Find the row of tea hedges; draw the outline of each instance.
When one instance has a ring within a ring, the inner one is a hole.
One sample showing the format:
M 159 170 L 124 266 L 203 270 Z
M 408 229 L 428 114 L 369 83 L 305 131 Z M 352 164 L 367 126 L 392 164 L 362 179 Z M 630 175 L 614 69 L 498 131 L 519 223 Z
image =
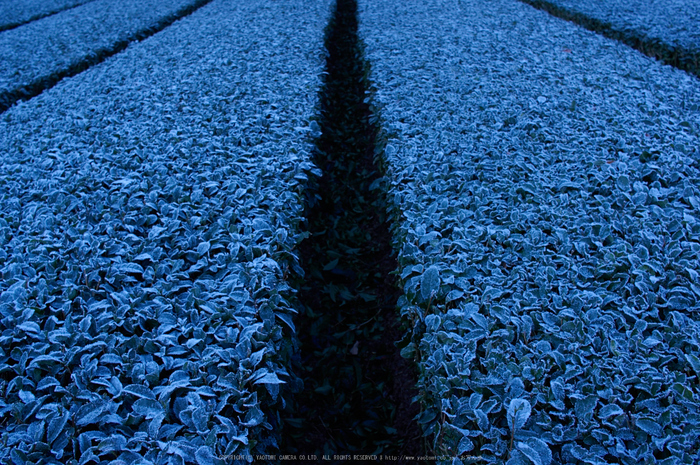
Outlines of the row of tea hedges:
M 512 464 L 587 463 L 663 464 L 694 463 L 700 453 L 700 281 L 700 139 L 700 84 L 695 77 L 661 65 L 631 49 L 514 1 L 439 0 L 434 2 L 377 0 L 360 4 L 360 31 L 372 69 L 373 99 L 385 130 L 384 165 L 404 296 L 400 302 L 401 315 L 417 329 L 401 343 L 403 354 L 419 363 L 422 413 L 419 419 L 438 453 L 457 457 L 450 463 L 504 463 Z
M 589 0 L 584 2 L 572 0 L 521 0 L 527 3 L 545 10 L 558 16 L 575 22 L 591 30 L 619 40 L 667 63 L 700 76 L 700 34 L 697 29 L 700 22 L 700 8 L 697 3 L 677 0 Z
M 287 370 L 294 349 L 293 294 L 285 278 L 300 271 L 295 248 L 301 239 L 302 194 L 309 173 L 316 172 L 310 160 L 312 124 L 322 69 L 323 30 L 330 10 L 329 1 L 215 0 L 189 17 L 99 65 L 0 115 L 0 461 L 18 464 L 224 464 L 228 455 L 274 452 L 281 428 L 279 413 L 299 380 Z
M 19 1 L 5 0 L 0 3 L 0 31 L 14 28 L 27 23 L 59 12 L 93 0 L 27 0 Z
M 211 0 L 96 0 L 8 31 L 0 32 L 0 111 L 3 111 L 18 99 L 32 96 L 66 76 L 84 70 L 104 57 L 127 46 L 131 42 L 145 37 L 176 19 L 190 12 Z

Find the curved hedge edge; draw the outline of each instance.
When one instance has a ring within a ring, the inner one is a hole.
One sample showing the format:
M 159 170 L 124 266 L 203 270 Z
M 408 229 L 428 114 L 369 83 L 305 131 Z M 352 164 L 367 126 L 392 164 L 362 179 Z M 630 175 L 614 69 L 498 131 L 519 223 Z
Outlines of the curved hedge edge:
M 28 100 L 51 88 L 63 79 L 75 76 L 88 69 L 125 50 L 131 43 L 144 40 L 161 31 L 183 17 L 190 15 L 205 5 L 209 4 L 212 0 L 196 0 L 195 2 L 162 19 L 149 27 L 143 29 L 124 39 L 115 42 L 112 46 L 99 49 L 86 56 L 81 60 L 73 63 L 65 68 L 38 79 L 33 82 L 10 91 L 0 93 L 0 115 L 20 100 Z
M 623 43 L 637 50 L 646 55 L 676 68 L 700 77 L 700 50 L 674 46 L 666 43 L 657 38 L 649 37 L 634 29 L 619 29 L 608 22 L 580 13 L 567 9 L 547 0 L 519 0 L 522 2 L 557 17 L 574 23 L 586 29 Z

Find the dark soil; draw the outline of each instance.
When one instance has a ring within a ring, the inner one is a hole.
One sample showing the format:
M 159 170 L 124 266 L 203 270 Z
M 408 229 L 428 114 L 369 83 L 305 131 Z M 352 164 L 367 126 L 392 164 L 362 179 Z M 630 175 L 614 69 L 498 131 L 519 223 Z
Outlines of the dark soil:
M 405 331 L 397 321 L 396 303 L 400 294 L 393 272 L 398 268 L 391 244 L 383 192 L 371 184 L 382 176 L 375 163 L 378 128 L 366 99 L 369 67 L 362 57 L 362 48 L 357 36 L 356 0 L 338 0 L 335 13 L 326 30 L 327 71 L 320 96 L 320 135 L 316 141 L 315 162 L 324 174 L 310 186 L 306 216 L 310 237 L 301 243 L 300 253 L 305 276 L 298 286 L 298 297 L 304 312 L 295 322 L 301 347 L 294 371 L 304 380 L 304 388 L 287 408 L 281 454 L 328 456 L 324 463 L 334 463 L 333 455 L 369 454 L 393 457 L 378 463 L 415 463 L 411 460 L 393 460 L 394 457 L 423 455 L 423 435 L 414 419 L 420 408 L 411 400 L 416 396 L 417 370 L 413 363 L 402 358 L 394 343 L 402 339 Z

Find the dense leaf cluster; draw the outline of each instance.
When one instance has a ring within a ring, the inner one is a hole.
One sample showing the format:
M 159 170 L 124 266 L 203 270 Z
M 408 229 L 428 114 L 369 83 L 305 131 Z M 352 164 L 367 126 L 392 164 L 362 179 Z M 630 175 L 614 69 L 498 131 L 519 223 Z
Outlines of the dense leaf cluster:
M 225 455 L 275 452 L 280 434 L 279 414 L 299 380 L 287 371 L 294 348 L 292 290 L 287 283 L 288 275 L 300 272 L 295 248 L 301 239 L 302 193 L 312 166 L 309 121 L 313 115 L 322 66 L 322 32 L 329 10 L 328 2 L 262 1 L 214 2 L 157 35 L 28 102 L 18 104 L 0 117 L 0 425 L 0 461 L 17 463 L 84 463 L 223 464 Z
M 449 0 L 434 2 L 367 1 L 360 9 L 360 31 L 372 68 L 376 102 L 388 140 L 384 153 L 404 297 L 399 302 L 401 314 L 416 328 L 402 343 L 404 355 L 420 363 L 423 412 L 419 419 L 438 452 L 454 456 L 476 456 L 488 463 L 528 464 L 571 463 L 693 463 L 700 452 L 699 324 L 700 214 L 700 139 L 700 86 L 695 78 L 651 61 L 620 44 L 589 33 L 516 2 Z M 452 463 L 473 463 L 469 457 Z

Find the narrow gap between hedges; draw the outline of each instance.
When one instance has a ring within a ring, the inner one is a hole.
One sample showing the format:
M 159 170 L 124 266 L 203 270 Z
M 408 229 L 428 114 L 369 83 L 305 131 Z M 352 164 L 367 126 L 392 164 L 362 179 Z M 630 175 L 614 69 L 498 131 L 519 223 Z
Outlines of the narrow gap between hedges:
M 303 312 L 295 321 L 301 348 L 293 370 L 304 380 L 304 388 L 287 407 L 281 453 L 307 457 L 313 454 L 332 463 L 335 455 L 375 454 L 379 462 L 402 463 L 400 457 L 422 455 L 423 440 L 420 429 L 413 419 L 420 411 L 412 399 L 417 395 L 417 367 L 401 357 L 394 343 L 402 339 L 405 329 L 400 327 L 396 315 L 396 303 L 400 294 L 394 274 L 397 264 L 391 245 L 384 201 L 375 181 L 382 177 L 374 160 L 379 128 L 366 100 L 368 65 L 364 60 L 357 32 L 357 0 L 338 0 L 326 33 L 327 64 L 320 96 L 320 135 L 316 138 L 315 163 L 324 173 L 310 186 L 306 214 L 309 237 L 300 244 L 300 254 L 306 277 L 297 287 Z
M 81 60 L 72 64 L 68 67 L 44 77 L 24 86 L 5 92 L 0 92 L 0 113 L 4 112 L 20 100 L 28 100 L 39 95 L 53 87 L 64 78 L 72 77 L 88 69 L 125 50 L 131 43 L 144 40 L 161 31 L 175 22 L 191 14 L 212 1 L 213 0 L 198 0 L 194 3 L 189 5 L 162 19 L 153 25 L 113 44 L 109 47 L 98 50 Z
M 44 18 L 49 17 L 62 12 L 68 10 L 81 6 L 95 0 L 90 0 L 84 2 L 72 5 L 66 6 L 50 11 L 36 15 L 24 20 L 15 23 L 11 23 L 3 25 L 0 25 L 0 32 L 11 30 L 30 23 Z
M 609 23 L 568 9 L 546 0 L 519 0 L 524 3 L 548 13 L 553 16 L 569 21 L 595 33 L 620 42 L 639 51 L 647 56 L 658 60 L 666 64 L 700 77 L 700 51 L 665 44 L 656 39 L 647 37 L 634 31 L 617 29 Z

